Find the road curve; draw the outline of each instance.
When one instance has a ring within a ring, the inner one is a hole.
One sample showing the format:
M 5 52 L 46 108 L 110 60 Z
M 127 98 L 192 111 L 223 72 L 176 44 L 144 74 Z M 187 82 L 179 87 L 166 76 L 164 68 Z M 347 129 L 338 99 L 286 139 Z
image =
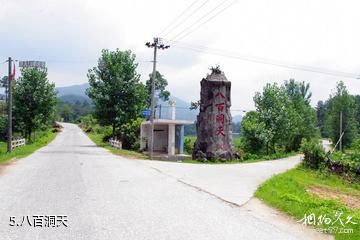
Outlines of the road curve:
M 154 162 L 155 166 L 150 162 L 127 159 L 113 155 L 106 150 L 95 145 L 75 124 L 63 124 L 64 128 L 54 141 L 33 154 L 0 169 L 0 239 L 44 239 L 48 240 L 57 239 L 117 239 L 133 239 L 179 240 L 190 239 L 305 239 L 320 239 L 325 237 L 270 209 L 256 200 L 247 202 L 241 206 L 234 205 L 227 191 L 222 195 L 206 185 L 203 180 L 198 181 L 202 174 L 198 167 L 194 168 L 200 177 L 189 176 L 181 182 L 175 173 L 176 169 L 165 163 Z M 50 227 L 34 227 L 34 216 L 59 216 L 66 215 L 68 226 Z M 10 226 L 11 215 L 18 221 L 25 217 L 22 226 Z M 251 189 L 263 178 L 253 178 L 255 183 L 251 185 Z M 271 167 L 266 176 L 270 176 L 272 171 L 276 172 L 279 170 Z M 217 177 L 216 171 L 212 169 L 213 178 Z M 235 192 L 231 197 L 236 198 Z M 232 177 L 236 182 L 236 175 Z M 30 225 L 26 220 L 30 218 Z M 218 168 L 224 168 L 222 164 Z

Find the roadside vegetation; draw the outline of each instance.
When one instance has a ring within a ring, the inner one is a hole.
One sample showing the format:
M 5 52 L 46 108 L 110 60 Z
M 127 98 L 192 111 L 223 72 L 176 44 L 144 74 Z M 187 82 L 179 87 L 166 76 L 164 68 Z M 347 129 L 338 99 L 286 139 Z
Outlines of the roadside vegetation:
M 51 130 L 50 129 L 42 131 L 39 131 L 35 133 L 36 137 L 32 142 L 28 143 L 24 146 L 16 148 L 10 153 L 7 153 L 7 143 L 2 141 L 0 143 L 0 165 L 10 160 L 15 160 L 26 157 L 42 147 L 47 145 L 48 144 L 56 137 L 57 133 L 61 129 L 55 128 Z
M 301 151 L 304 155 L 302 164 L 296 168 L 273 177 L 260 186 L 255 195 L 271 206 L 283 211 L 302 222 L 306 220 L 306 224 L 313 227 L 322 232 L 335 235 L 336 239 L 360 239 L 360 162 L 359 115 L 360 111 L 359 96 L 354 96 L 349 94 L 344 84 L 339 82 L 335 91 L 326 102 L 319 102 L 317 108 L 318 126 L 323 137 L 331 138 L 333 143 L 342 142 L 343 149 L 339 149 L 339 143 L 334 152 L 325 152 L 318 139 L 303 139 L 301 145 Z M 343 113 L 343 122 L 344 138 L 339 139 L 340 125 L 339 117 L 341 112 Z
M 140 127 L 143 120 L 141 114 L 143 110 L 150 107 L 151 101 L 150 99 L 152 82 L 151 75 L 144 85 L 140 80 L 140 76 L 137 72 L 137 66 L 136 57 L 130 50 L 124 51 L 117 49 L 115 51 L 103 50 L 97 65 L 88 71 L 89 88 L 86 93 L 92 101 L 92 109 L 87 115 L 79 115 L 78 121 L 79 125 L 97 145 L 102 146 L 119 155 L 135 158 L 147 158 L 141 153 L 140 144 Z M 156 72 L 156 87 L 157 97 L 165 101 L 169 100 L 170 92 L 166 91 L 167 80 L 158 72 Z M 122 141 L 122 149 L 115 149 L 108 144 L 110 138 Z M 69 108 L 64 105 L 61 109 Z
M 206 162 L 206 164 L 228 164 L 245 163 L 249 163 L 261 161 L 272 160 L 294 156 L 298 154 L 298 152 L 278 152 L 270 154 L 258 153 L 244 152 L 242 156 L 242 159 L 236 159 L 232 161 L 222 162 L 215 161 L 213 162 Z M 196 140 L 196 136 L 190 135 L 191 136 L 186 136 L 184 142 L 184 147 L 185 153 L 191 155 L 194 144 Z M 234 135 L 233 138 L 233 142 L 235 149 L 241 149 L 243 142 L 243 137 L 240 135 Z M 190 158 L 189 159 L 182 162 L 189 163 L 203 164 L 204 163 Z
M 13 80 L 13 138 L 26 138 L 26 145 L 17 147 L 10 153 L 7 152 L 7 102 L 0 102 L 0 164 L 12 159 L 18 159 L 26 156 L 52 141 L 60 130 L 60 126 L 55 124 L 55 112 L 56 98 L 55 85 L 48 81 L 46 69 L 30 68 L 22 68 L 21 75 L 17 80 Z M 7 83 L 3 80 L 3 86 L 7 89 Z
M 91 140 L 98 146 L 106 148 L 114 154 L 126 157 L 138 159 L 146 159 L 147 156 L 138 151 L 136 148 L 130 149 L 118 149 L 111 146 L 108 142 L 109 139 L 112 135 L 112 131 L 111 127 L 107 126 L 102 126 L 98 124 L 96 119 L 92 115 L 88 115 L 79 119 L 80 121 L 79 125 Z M 133 134 L 131 142 L 138 141 L 138 138 L 136 134 Z M 136 129 L 140 127 L 136 124 L 134 127 Z M 138 133 L 137 131 L 134 132 Z

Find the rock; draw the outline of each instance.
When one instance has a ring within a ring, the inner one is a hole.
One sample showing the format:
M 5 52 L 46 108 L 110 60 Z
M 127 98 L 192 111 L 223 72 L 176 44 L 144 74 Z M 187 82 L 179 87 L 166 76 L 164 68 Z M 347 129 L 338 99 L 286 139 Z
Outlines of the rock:
M 231 104 L 230 92 L 231 88 L 231 82 L 227 80 L 223 72 L 222 72 L 218 68 L 212 69 L 212 73 L 201 81 L 200 111 L 197 117 L 197 139 L 194 145 L 193 158 L 199 160 L 203 160 L 204 156 L 208 161 L 226 161 L 233 160 L 235 157 L 232 141 L 232 119 L 230 110 Z

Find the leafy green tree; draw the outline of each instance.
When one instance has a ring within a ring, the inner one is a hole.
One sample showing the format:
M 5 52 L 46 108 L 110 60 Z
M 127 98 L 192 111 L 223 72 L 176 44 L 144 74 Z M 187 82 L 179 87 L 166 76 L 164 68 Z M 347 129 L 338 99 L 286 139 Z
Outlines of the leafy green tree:
M 356 118 L 358 123 L 358 127 L 360 127 L 360 95 L 356 95 L 355 97 L 356 107 L 357 107 L 356 114 Z
M 169 100 L 170 92 L 166 90 L 168 83 L 164 76 L 159 73 L 161 72 L 156 71 L 155 78 L 156 78 L 155 85 L 155 90 L 158 94 L 158 97 L 164 101 L 168 101 Z M 149 78 L 146 82 L 146 89 L 147 97 L 146 99 L 147 107 L 150 107 L 151 105 L 151 100 L 152 80 L 152 74 L 149 74 Z
M 71 107 L 69 103 L 62 101 L 59 98 L 56 106 L 57 118 L 59 121 L 70 122 L 74 122 L 74 111 L 72 107 Z
M 56 96 L 55 85 L 49 82 L 47 76 L 47 70 L 34 68 L 23 68 L 21 72 L 21 76 L 14 85 L 13 97 L 14 99 L 14 105 L 13 114 L 15 127 L 22 132 L 31 143 L 31 134 L 36 130 L 50 124 L 54 120 L 55 112 L 55 108 L 57 100 Z
M 262 93 L 256 93 L 254 99 L 256 110 L 258 113 L 260 122 L 264 123 L 265 128 L 271 133 L 269 141 L 269 146 L 272 152 L 276 151 L 275 144 L 281 145 L 285 145 L 288 139 L 284 140 L 284 136 L 289 136 L 291 130 L 292 124 L 291 118 L 293 113 L 289 111 L 290 102 L 289 98 L 286 93 L 284 87 L 280 87 L 276 84 L 267 84 L 264 88 Z
M 241 132 L 244 139 L 244 146 L 246 151 L 257 152 L 261 151 L 264 147 L 265 146 L 267 146 L 266 149 L 268 152 L 268 144 L 272 138 L 272 134 L 271 130 L 267 129 L 266 128 L 265 123 L 260 121 L 259 117 L 259 113 L 254 111 L 251 111 L 246 113 L 246 114 L 242 120 L 241 125 Z
M 322 101 L 318 101 L 316 109 L 317 119 L 317 125 L 320 131 L 321 136 L 323 137 L 327 137 L 325 129 L 325 117 L 327 109 L 327 103 Z
M 335 144 L 339 140 L 340 124 L 340 114 L 342 111 L 343 121 L 343 127 L 344 135 L 342 141 L 343 147 L 350 147 L 353 141 L 358 135 L 358 124 L 356 120 L 356 105 L 354 96 L 350 95 L 346 87 L 342 81 L 337 83 L 336 92 L 329 97 L 328 103 L 328 107 L 326 112 L 325 123 L 325 128 L 326 132 Z
M 140 147 L 140 138 L 139 140 L 140 133 L 140 129 L 142 121 L 142 118 L 136 118 L 138 119 L 133 119 L 129 122 L 125 124 L 123 124 L 120 128 L 120 133 L 122 141 L 122 145 L 124 149 L 138 150 Z
M 245 140 L 248 144 L 248 148 L 252 151 L 260 151 L 265 148 L 267 153 L 274 152 L 279 148 L 288 151 L 295 151 L 299 149 L 303 138 L 310 139 L 317 136 L 316 116 L 316 112 L 310 105 L 311 92 L 309 84 L 307 84 L 290 79 L 290 81 L 285 81 L 281 87 L 276 84 L 267 84 L 262 91 L 255 94 L 254 100 L 256 108 L 256 112 L 250 112 L 247 116 L 246 121 L 242 123 L 242 129 Z
M 292 128 L 290 132 L 290 137 L 287 146 L 288 151 L 295 150 L 299 150 L 301 142 L 303 138 L 310 139 L 316 137 L 318 133 L 316 117 L 316 111 L 310 106 L 310 102 L 312 94 L 310 91 L 310 84 L 303 82 L 297 82 L 293 79 L 284 82 L 285 90 L 290 100 L 290 104 L 291 104 L 288 108 L 290 113 L 292 124 Z
M 146 92 L 145 87 L 140 81 L 140 77 L 136 70 L 138 65 L 135 61 L 135 55 L 130 52 L 132 51 L 121 51 L 118 49 L 115 51 L 103 50 L 102 55 L 98 62 L 98 66 L 88 70 L 88 77 L 90 86 L 87 90 L 87 95 L 92 99 L 94 106 L 94 114 L 98 121 L 102 125 L 112 125 L 112 135 L 115 136 L 116 130 L 125 123 L 137 118 L 146 105 Z

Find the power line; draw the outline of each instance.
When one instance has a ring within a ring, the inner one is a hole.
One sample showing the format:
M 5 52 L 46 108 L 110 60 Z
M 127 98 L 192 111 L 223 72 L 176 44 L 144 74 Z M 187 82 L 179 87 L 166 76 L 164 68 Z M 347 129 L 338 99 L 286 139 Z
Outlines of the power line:
M 163 35 L 165 38 L 168 35 L 178 27 L 185 22 L 192 16 L 208 3 L 211 0 L 207 0 L 204 2 L 188 15 L 186 20 L 182 21 L 177 24 Z
M 213 49 L 206 47 L 193 45 L 177 41 L 172 46 L 183 49 L 209 54 L 225 57 L 246 61 L 251 62 L 269 65 L 285 68 L 317 73 L 335 76 L 350 78 L 354 78 L 358 79 L 360 78 L 360 74 L 353 73 L 347 72 L 336 71 L 327 69 L 318 68 L 310 66 L 296 64 L 283 62 L 272 59 L 261 58 L 254 56 L 247 56 L 224 50 Z
M 224 4 L 230 0 L 225 0 L 223 1 L 212 9 L 199 18 L 191 25 L 187 28 L 186 28 L 182 31 L 174 36 L 170 41 L 175 41 L 177 37 L 182 36 L 176 40 L 178 40 L 182 39 L 198 29 L 202 26 L 207 23 L 214 18 L 224 11 L 237 2 L 237 0 L 232 1 L 230 4 L 223 8 L 219 11 L 213 15 L 205 21 L 201 23 L 200 21 L 207 17 L 208 16 L 219 8 Z M 200 23 L 200 25 L 196 25 L 199 23 Z M 195 28 L 192 27 L 196 26 L 195 27 Z M 182 34 L 186 33 L 185 34 L 185 35 Z
M 187 11 L 191 9 L 192 6 L 196 4 L 199 0 L 196 0 L 194 1 L 180 14 L 169 23 L 171 24 L 169 24 L 161 31 L 159 35 L 162 35 L 165 31 L 179 20 Z

